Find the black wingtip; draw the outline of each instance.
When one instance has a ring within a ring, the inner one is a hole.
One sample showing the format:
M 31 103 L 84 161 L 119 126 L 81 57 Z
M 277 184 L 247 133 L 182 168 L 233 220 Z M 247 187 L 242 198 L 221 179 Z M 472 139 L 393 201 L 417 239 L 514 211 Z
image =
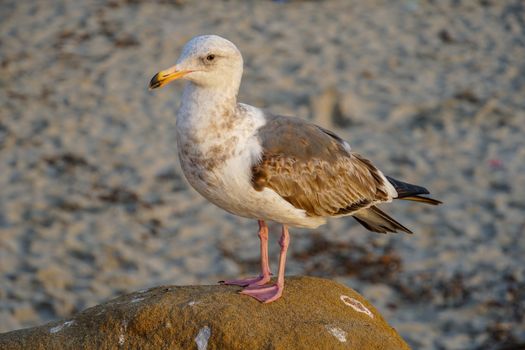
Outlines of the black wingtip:
M 401 198 L 418 195 L 425 194 L 430 194 L 430 192 L 425 188 L 421 186 L 410 184 L 393 178 L 388 176 L 386 176 L 389 182 L 393 185 L 395 189 L 398 194 L 397 198 Z

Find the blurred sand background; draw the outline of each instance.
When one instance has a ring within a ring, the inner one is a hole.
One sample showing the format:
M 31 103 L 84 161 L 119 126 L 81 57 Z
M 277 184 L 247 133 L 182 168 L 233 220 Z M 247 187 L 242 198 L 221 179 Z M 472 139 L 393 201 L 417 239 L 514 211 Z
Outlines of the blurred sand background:
M 399 202 L 384 209 L 414 231 L 415 235 L 381 235 L 368 232 L 351 218 L 334 220 L 314 231 L 293 229 L 287 274 L 306 274 L 338 280 L 356 289 L 375 304 L 386 318 L 415 349 L 513 349 L 525 343 L 525 72 L 525 5 L 524 1 L 468 0 L 444 1 L 403 0 L 345 1 L 157 1 L 135 0 L 87 1 L 27 1 L 3 0 L 0 9 L 0 331 L 7 331 L 65 317 L 122 293 L 163 284 L 212 284 L 219 280 L 258 272 L 257 222 L 232 216 L 210 204 L 189 187 L 179 168 L 174 137 L 174 115 L 181 98 L 182 84 L 149 93 L 146 85 L 153 74 L 174 64 L 185 41 L 198 34 L 220 34 L 237 44 L 244 56 L 246 67 L 239 100 L 280 113 L 305 118 L 336 131 L 390 176 L 427 186 L 445 205 L 436 208 Z M 270 245 L 273 267 L 277 262 L 279 226 L 271 225 Z

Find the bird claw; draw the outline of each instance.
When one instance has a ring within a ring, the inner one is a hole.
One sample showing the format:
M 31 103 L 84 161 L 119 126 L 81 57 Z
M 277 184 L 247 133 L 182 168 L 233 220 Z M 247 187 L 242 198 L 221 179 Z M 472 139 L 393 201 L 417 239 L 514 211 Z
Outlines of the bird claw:
M 249 287 L 247 288 L 262 286 L 270 281 L 270 275 L 267 276 L 261 275 L 257 277 L 244 279 L 230 280 L 219 281 L 219 283 L 227 285 L 235 285 L 243 287 Z

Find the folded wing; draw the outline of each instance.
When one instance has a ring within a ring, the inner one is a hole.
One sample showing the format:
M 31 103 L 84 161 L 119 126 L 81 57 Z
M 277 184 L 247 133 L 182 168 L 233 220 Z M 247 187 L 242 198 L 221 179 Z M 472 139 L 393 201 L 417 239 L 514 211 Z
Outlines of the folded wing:
M 258 137 L 262 145 L 263 151 L 260 161 L 252 166 L 252 184 L 257 191 L 269 187 L 297 208 L 305 210 L 309 216 L 331 216 L 348 215 L 372 205 L 392 199 L 393 189 L 381 172 L 367 160 L 355 153 L 351 153 L 349 145 L 335 134 L 297 118 L 267 115 L 267 122 L 259 131 Z

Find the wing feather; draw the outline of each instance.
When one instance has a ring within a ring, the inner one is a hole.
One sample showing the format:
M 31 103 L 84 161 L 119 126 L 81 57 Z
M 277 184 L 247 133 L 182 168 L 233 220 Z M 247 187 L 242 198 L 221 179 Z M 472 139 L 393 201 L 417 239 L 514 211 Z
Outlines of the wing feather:
M 269 187 L 297 208 L 303 209 L 311 216 L 326 216 L 347 215 L 358 210 L 389 199 L 385 181 L 380 172 L 371 162 L 354 153 L 349 152 L 348 144 L 335 134 L 296 118 L 276 116 L 267 116 L 267 123 L 259 131 L 259 137 L 263 150 L 261 160 L 252 166 L 252 184 L 257 191 Z

